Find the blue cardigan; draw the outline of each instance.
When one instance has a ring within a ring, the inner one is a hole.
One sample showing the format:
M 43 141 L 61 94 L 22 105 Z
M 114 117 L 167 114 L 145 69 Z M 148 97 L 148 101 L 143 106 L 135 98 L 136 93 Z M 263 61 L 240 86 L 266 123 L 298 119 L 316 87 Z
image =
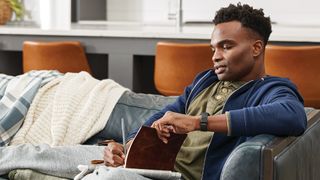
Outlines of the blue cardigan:
M 227 100 L 223 109 L 224 114 L 227 110 L 230 114 L 229 128 L 231 129 L 230 136 L 222 133 L 215 133 L 206 152 L 204 168 L 202 179 L 218 180 L 225 161 L 233 149 L 253 136 L 259 134 L 271 134 L 279 136 L 286 136 L 290 135 L 297 136 L 302 134 L 306 128 L 307 120 L 303 105 L 303 100 L 297 91 L 296 87 L 287 79 L 276 77 L 266 76 L 268 77 L 250 81 L 231 94 Z M 212 70 L 208 70 L 199 74 L 191 85 L 187 87 L 182 95 L 177 98 L 176 102 L 166 107 L 160 112 L 155 114 L 146 121 L 145 125 L 151 126 L 153 122 L 161 118 L 167 111 L 171 111 L 181 113 L 186 113 L 191 101 L 204 89 L 218 80 L 217 76 Z M 134 137 L 137 131 L 133 131 L 128 138 Z

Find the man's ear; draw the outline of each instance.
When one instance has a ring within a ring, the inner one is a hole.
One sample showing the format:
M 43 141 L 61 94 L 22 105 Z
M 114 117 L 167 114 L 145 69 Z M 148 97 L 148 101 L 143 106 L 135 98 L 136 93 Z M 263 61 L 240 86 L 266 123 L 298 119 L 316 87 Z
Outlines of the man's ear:
M 253 44 L 252 49 L 253 47 L 252 51 L 253 49 L 253 56 L 256 57 L 260 55 L 261 53 L 262 55 L 264 44 L 262 40 L 256 40 Z

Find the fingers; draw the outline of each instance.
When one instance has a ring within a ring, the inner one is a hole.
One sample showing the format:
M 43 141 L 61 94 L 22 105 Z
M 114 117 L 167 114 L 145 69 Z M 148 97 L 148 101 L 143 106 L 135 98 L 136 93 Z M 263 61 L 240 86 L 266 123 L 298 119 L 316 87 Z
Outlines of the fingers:
M 163 129 L 165 129 L 169 132 L 174 132 L 174 134 L 176 130 L 175 129 L 173 125 L 165 125 L 164 124 Z
M 170 137 L 170 133 L 165 133 L 157 130 L 157 134 L 159 139 L 165 143 L 167 144 L 168 142 L 168 138 Z
M 163 117 L 156 121 L 156 125 L 158 126 L 161 131 L 165 131 L 162 129 L 165 129 L 169 131 L 169 132 L 173 132 L 178 134 L 182 134 L 190 132 L 196 129 L 195 124 L 194 122 L 197 121 L 198 123 L 198 118 L 200 118 L 196 116 L 192 116 L 179 113 L 178 113 L 167 111 Z
M 125 156 L 123 152 L 123 146 L 121 144 L 115 143 L 109 143 L 108 146 L 105 147 L 104 152 L 104 157 L 105 165 L 115 167 L 123 165 L 124 163 Z
M 164 142 L 164 143 L 168 143 L 168 139 L 170 136 L 170 129 L 166 127 L 163 127 L 159 124 L 161 123 L 154 122 L 151 127 L 155 128 L 157 132 L 158 138 Z
M 164 122 L 159 121 L 155 121 L 152 125 L 151 127 L 155 128 L 160 131 L 164 133 L 169 133 L 174 131 L 173 125 L 169 125 L 162 123 Z

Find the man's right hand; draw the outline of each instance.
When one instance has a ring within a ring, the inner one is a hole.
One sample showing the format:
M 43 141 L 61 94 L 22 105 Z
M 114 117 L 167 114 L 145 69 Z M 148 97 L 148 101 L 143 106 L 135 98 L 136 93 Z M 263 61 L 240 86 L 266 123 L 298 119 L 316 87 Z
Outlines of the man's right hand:
M 105 165 L 115 167 L 119 166 L 124 165 L 125 159 L 124 149 L 123 145 L 115 142 L 111 142 L 105 147 L 104 152 L 104 161 Z

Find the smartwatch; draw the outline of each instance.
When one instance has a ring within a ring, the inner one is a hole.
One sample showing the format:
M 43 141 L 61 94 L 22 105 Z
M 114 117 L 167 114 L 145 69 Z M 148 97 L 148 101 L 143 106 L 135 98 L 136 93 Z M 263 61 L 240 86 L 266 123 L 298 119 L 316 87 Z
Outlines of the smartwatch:
M 200 126 L 200 130 L 203 131 L 207 131 L 208 122 L 208 118 L 209 114 L 207 112 L 203 112 L 202 114 L 201 112 Z

